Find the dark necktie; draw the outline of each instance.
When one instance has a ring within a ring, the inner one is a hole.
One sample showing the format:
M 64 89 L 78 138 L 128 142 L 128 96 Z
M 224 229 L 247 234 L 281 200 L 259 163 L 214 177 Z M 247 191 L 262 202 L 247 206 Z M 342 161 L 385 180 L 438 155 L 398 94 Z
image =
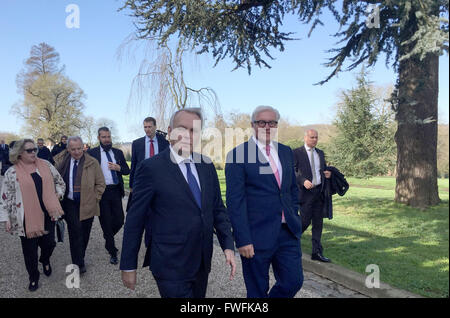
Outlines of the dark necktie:
M 185 164 L 187 171 L 187 179 L 189 186 L 196 201 L 198 206 L 201 208 L 201 191 L 197 182 L 191 170 L 190 164 L 189 162 L 185 162 Z
M 118 184 L 118 179 L 117 174 L 115 170 L 110 170 L 113 181 L 114 184 Z M 113 161 L 108 151 L 105 151 L 107 158 L 109 162 L 113 162 Z
M 154 141 L 152 138 L 150 141 L 150 154 L 149 158 L 153 157 L 154 155 Z
M 72 181 L 73 197 L 74 201 L 79 202 L 80 202 L 80 193 L 79 191 L 75 191 L 75 187 L 77 172 L 78 165 L 78 161 L 76 159 L 74 162 L 72 173 Z

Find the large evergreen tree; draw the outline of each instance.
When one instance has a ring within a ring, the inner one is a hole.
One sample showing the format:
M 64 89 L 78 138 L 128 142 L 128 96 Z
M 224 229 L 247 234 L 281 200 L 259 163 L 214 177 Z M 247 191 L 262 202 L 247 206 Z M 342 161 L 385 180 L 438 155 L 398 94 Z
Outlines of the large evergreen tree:
M 337 112 L 334 124 L 337 129 L 336 135 L 329 141 L 327 149 L 327 161 L 339 168 L 346 176 L 354 176 L 362 178 L 386 174 L 393 171 L 395 166 L 395 162 L 394 123 L 390 112 L 383 112 L 377 111 L 376 106 L 383 104 L 376 101 L 384 97 L 376 95 L 368 79 L 368 75 L 363 69 L 356 78 L 357 82 L 357 87 L 342 92 L 341 100 L 338 104 Z
M 131 10 L 131 14 L 137 19 L 137 36 L 142 39 L 155 39 L 164 44 L 170 37 L 176 37 L 201 53 L 211 51 L 217 62 L 227 57 L 232 59 L 237 67 L 247 67 L 250 73 L 252 65 L 268 66 L 264 56 L 271 58 L 270 49 L 284 50 L 284 43 L 291 39 L 292 33 L 281 32 L 280 27 L 286 14 L 295 14 L 300 21 L 311 25 L 311 30 L 323 23 L 320 19 L 323 11 L 329 9 L 342 28 L 335 34 L 341 46 L 330 50 L 334 54 L 326 65 L 332 68 L 330 75 L 319 83 L 323 84 L 342 70 L 351 70 L 366 61 L 370 67 L 376 63 L 381 54 L 386 54 L 386 64 L 392 64 L 398 74 L 397 89 L 393 101 L 398 127 L 396 138 L 398 158 L 397 165 L 396 200 L 419 208 L 439 203 L 437 184 L 437 125 L 438 71 L 439 55 L 448 50 L 448 0 L 366 0 L 331 1 L 327 0 L 189 0 L 127 0 L 122 8 Z M 373 4 L 378 8 L 377 26 L 367 22 L 367 14 Z M 345 62 L 350 59 L 352 63 L 345 68 Z

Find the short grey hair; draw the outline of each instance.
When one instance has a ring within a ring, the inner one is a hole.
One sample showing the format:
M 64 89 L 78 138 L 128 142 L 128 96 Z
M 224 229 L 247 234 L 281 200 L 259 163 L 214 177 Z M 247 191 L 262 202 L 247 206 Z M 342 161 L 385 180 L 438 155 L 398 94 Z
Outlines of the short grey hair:
M 201 127 L 203 127 L 203 118 L 202 111 L 200 107 L 192 107 L 188 108 L 184 108 L 179 110 L 172 114 L 169 125 L 172 129 L 174 129 L 173 125 L 174 119 L 176 115 L 182 112 L 186 112 L 197 115 L 200 118 L 201 122 Z
M 67 141 L 67 145 L 69 145 L 71 141 L 80 141 L 82 145 L 84 144 L 81 137 L 77 136 L 71 136 L 69 137 L 68 137 Z
M 13 147 L 10 151 L 9 156 L 9 161 L 14 164 L 17 164 L 19 159 L 20 159 L 20 155 L 24 152 L 24 147 L 26 143 L 34 143 L 32 144 L 36 146 L 36 145 L 33 139 L 22 139 L 15 142 Z
M 280 115 L 277 109 L 274 108 L 270 106 L 263 106 L 265 105 L 256 107 L 252 114 L 251 118 L 252 124 L 256 119 L 257 115 L 265 111 L 270 111 L 276 114 L 276 118 L 277 122 L 280 118 Z

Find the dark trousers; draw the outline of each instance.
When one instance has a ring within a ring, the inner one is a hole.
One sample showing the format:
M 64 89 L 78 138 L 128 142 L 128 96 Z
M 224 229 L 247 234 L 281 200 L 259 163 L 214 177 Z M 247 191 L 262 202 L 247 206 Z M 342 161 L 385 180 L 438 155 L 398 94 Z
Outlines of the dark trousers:
M 194 278 L 179 281 L 163 280 L 155 277 L 157 284 L 159 292 L 162 298 L 205 298 L 207 289 L 208 277 L 209 273 L 205 271 L 202 265 L 200 270 Z
M 301 288 L 303 284 L 302 255 L 300 241 L 290 231 L 286 225 L 282 225 L 280 231 L 276 244 L 272 249 L 264 250 L 255 250 L 255 255 L 251 258 L 241 257 L 244 279 L 247 291 L 247 298 L 293 298 Z M 271 264 L 272 266 L 276 282 L 269 292 L 269 270 Z
M 67 224 L 69 237 L 70 248 L 72 263 L 77 265 L 81 267 L 85 265 L 84 261 L 85 253 L 88 244 L 93 221 L 93 217 L 86 220 L 80 221 L 80 204 L 72 200 L 68 199 L 64 199 L 63 204 L 64 211 L 65 213 L 64 218 Z
M 323 226 L 323 213 L 322 211 L 324 203 L 322 199 L 321 190 L 320 185 L 308 191 L 303 199 L 303 203 L 301 203 L 300 207 L 302 223 L 302 234 L 308 227 L 312 222 L 312 253 L 323 253 L 323 248 L 321 244 L 321 238 Z
M 109 184 L 106 188 L 104 193 L 100 202 L 100 214 L 99 219 L 105 241 L 105 247 L 108 252 L 111 256 L 117 256 L 117 249 L 115 245 L 114 237 L 124 224 L 124 213 L 122 203 L 122 198 L 119 186 L 109 186 Z
M 39 279 L 40 274 L 38 268 L 38 261 L 45 265 L 49 264 L 51 256 L 56 245 L 55 238 L 55 222 L 51 221 L 51 219 L 46 213 L 44 227 L 48 234 L 36 238 L 32 238 L 20 237 L 25 263 L 26 268 L 29 275 L 30 281 L 35 281 Z M 41 255 L 38 260 L 38 246 L 41 250 Z

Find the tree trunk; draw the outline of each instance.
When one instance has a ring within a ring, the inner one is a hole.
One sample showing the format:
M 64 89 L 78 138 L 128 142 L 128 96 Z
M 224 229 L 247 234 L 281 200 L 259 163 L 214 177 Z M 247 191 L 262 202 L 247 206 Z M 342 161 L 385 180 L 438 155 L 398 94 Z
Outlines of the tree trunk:
M 415 57 L 399 62 L 398 103 L 396 117 L 398 124 L 398 129 L 395 136 L 397 147 L 397 152 L 395 201 L 415 207 L 424 208 L 438 204 L 440 200 L 438 195 L 437 172 L 438 92 L 438 73 L 439 59 L 437 55 L 428 54 L 426 58 L 421 61 Z M 432 119 L 430 121 L 424 119 Z

